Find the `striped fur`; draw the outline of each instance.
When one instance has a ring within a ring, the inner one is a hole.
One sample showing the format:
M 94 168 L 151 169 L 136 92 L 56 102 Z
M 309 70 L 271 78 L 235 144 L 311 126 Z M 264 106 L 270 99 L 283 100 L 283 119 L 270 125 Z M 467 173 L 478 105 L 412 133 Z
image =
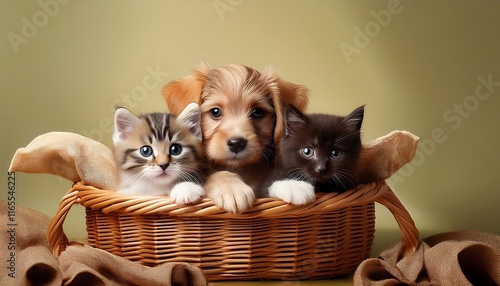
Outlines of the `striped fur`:
M 115 114 L 115 130 L 113 136 L 115 160 L 119 169 L 120 181 L 120 188 L 118 192 L 132 194 L 163 195 L 169 195 L 180 204 L 191 203 L 199 199 L 204 194 L 202 186 L 206 176 L 206 167 L 201 135 L 200 118 L 200 112 L 197 104 L 187 105 L 184 112 L 177 117 L 168 113 L 149 113 L 138 116 L 123 108 L 119 108 Z

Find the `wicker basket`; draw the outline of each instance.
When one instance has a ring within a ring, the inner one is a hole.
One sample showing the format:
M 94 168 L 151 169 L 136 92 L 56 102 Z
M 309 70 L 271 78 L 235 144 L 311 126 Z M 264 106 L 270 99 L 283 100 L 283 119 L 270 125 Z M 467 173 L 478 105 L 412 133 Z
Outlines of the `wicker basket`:
M 319 196 L 314 203 L 304 206 L 291 205 L 270 197 L 257 199 L 254 207 L 242 214 L 231 214 L 223 211 L 206 198 L 194 205 L 181 207 L 163 197 L 129 196 L 76 183 L 62 199 L 58 210 L 49 228 L 48 235 L 50 244 L 55 255 L 59 255 L 69 245 L 62 226 L 72 205 L 81 203 L 86 209 L 86 220 L 89 244 L 133 261 L 152 266 L 168 262 L 188 262 L 203 269 L 209 281 L 224 280 L 240 280 L 273 279 L 284 280 L 323 279 L 353 272 L 361 261 L 369 257 L 375 230 L 375 213 L 374 202 L 384 205 L 392 212 L 400 228 L 403 240 L 408 251 L 416 249 L 418 242 L 418 232 L 411 217 L 395 195 L 385 182 L 374 182 L 343 193 L 330 193 Z

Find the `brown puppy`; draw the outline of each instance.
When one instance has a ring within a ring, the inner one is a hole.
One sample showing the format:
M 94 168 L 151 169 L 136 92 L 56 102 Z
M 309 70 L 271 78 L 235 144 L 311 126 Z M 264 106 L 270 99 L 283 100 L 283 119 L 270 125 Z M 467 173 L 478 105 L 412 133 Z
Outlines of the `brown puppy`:
M 163 89 L 163 96 L 171 113 L 175 114 L 180 113 L 189 102 L 196 102 L 200 105 L 202 130 L 205 148 L 209 161 L 211 172 L 205 186 L 206 195 L 217 205 L 227 211 L 235 213 L 242 212 L 251 207 L 255 198 L 254 190 L 258 191 L 265 175 L 274 167 L 275 149 L 284 127 L 283 112 L 285 105 L 292 104 L 304 113 L 307 108 L 308 102 L 308 91 L 304 87 L 281 79 L 275 69 L 269 67 L 262 73 L 243 65 L 230 64 L 213 69 L 203 63 L 193 74 L 182 79 L 170 83 Z

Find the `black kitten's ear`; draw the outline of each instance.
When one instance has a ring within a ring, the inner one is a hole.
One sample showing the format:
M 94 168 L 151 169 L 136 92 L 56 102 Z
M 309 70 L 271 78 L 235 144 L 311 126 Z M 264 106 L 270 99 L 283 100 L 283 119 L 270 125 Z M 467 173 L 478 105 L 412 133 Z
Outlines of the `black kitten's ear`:
M 362 105 L 354 110 L 354 111 L 343 119 L 343 121 L 345 125 L 357 131 L 359 131 L 361 128 L 362 123 L 364 115 L 364 109 L 365 105 Z
M 292 105 L 288 105 L 286 108 L 285 115 L 285 136 L 289 136 L 293 134 L 293 130 L 301 126 L 306 124 L 306 119 L 305 115 Z

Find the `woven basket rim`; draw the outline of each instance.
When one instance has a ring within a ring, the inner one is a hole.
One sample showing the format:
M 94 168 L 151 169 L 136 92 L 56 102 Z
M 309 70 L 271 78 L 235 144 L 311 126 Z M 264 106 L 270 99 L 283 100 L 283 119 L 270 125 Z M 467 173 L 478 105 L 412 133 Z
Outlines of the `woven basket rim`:
M 215 205 L 210 199 L 204 198 L 198 203 L 182 206 L 175 203 L 167 196 L 131 195 L 118 193 L 114 191 L 100 189 L 77 181 L 73 186 L 78 204 L 96 210 L 100 210 L 104 213 L 114 213 L 134 215 L 147 215 L 160 214 L 172 216 L 182 216 L 186 217 L 193 216 L 205 216 L 225 218 L 244 219 L 255 217 L 261 217 L 288 216 L 331 211 L 337 209 L 373 202 L 385 193 L 389 188 L 385 181 L 377 181 L 366 184 L 360 184 L 355 188 L 344 192 L 318 193 L 315 201 L 306 205 L 295 205 L 287 203 L 277 198 L 257 198 L 251 208 L 240 214 L 229 213 Z

